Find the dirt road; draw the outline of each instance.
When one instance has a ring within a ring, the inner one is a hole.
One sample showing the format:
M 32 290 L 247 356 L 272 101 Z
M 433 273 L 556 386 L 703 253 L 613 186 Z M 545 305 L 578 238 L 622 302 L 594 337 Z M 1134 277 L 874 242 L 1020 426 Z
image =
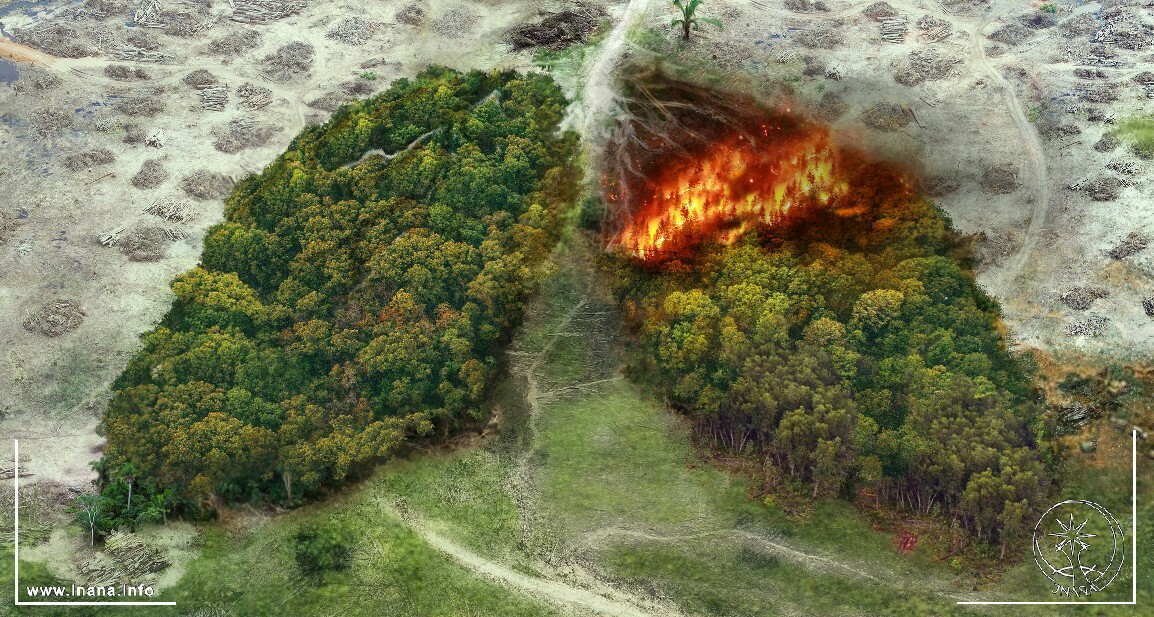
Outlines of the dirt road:
M 575 608 L 596 614 L 618 617 L 644 617 L 671 616 L 669 612 L 656 613 L 648 612 L 630 604 L 601 596 L 591 591 L 553 580 L 527 575 L 481 556 L 435 532 L 419 521 L 408 519 L 407 522 L 412 530 L 433 547 L 449 556 L 455 561 L 478 575 L 512 587 L 528 595 L 569 611 Z

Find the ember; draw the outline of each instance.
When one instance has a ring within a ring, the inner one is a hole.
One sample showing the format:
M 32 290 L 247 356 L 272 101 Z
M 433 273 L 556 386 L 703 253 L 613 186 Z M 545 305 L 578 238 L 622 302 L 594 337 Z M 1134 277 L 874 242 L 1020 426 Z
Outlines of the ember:
M 737 134 L 708 146 L 697 160 L 673 164 L 662 169 L 650 183 L 630 225 L 620 234 L 620 244 L 643 259 L 658 257 L 665 248 L 695 243 L 706 238 L 730 243 L 753 223 L 775 224 L 804 202 L 828 203 L 832 197 L 846 192 L 848 187 L 837 167 L 838 157 L 825 130 L 815 129 L 798 135 L 794 127 L 785 128 L 767 123 L 760 126 L 760 135 Z
M 883 233 L 890 212 L 880 214 L 874 210 L 896 207 L 913 195 L 915 165 L 877 159 L 854 147 L 836 143 L 827 125 L 795 111 L 797 104 L 786 96 L 769 105 L 737 95 L 726 95 L 657 75 L 639 78 L 633 87 L 639 95 L 631 99 L 629 122 L 621 124 L 617 140 L 610 145 L 606 175 L 602 179 L 606 201 L 605 244 L 654 266 L 687 262 L 704 243 L 732 243 L 748 232 L 758 231 L 761 238 L 784 238 L 812 232 L 842 236 Z

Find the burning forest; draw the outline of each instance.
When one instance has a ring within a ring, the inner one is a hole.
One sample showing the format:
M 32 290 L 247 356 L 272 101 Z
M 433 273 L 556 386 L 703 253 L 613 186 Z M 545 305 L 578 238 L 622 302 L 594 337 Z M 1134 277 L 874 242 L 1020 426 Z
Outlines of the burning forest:
M 911 183 L 906 172 L 868 159 L 862 153 L 836 145 L 827 128 L 794 112 L 792 104 L 784 103 L 769 111 L 751 101 L 728 98 L 683 84 L 668 86 L 673 100 L 661 99 L 650 88 L 636 87 L 643 95 L 632 100 L 635 106 L 631 124 L 622 126 L 618 141 L 611 148 L 611 166 L 606 193 L 613 227 L 608 230 L 607 246 L 621 250 L 649 264 L 658 264 L 684 257 L 705 242 L 730 243 L 751 229 L 792 227 L 831 217 L 850 220 L 868 212 L 876 196 L 909 196 Z

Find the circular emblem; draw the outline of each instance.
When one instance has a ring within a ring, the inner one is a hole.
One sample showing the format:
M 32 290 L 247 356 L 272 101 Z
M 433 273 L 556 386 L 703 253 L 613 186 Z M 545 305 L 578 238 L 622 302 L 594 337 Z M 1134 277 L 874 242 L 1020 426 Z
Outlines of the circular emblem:
M 1052 506 L 1038 521 L 1033 534 L 1033 552 L 1037 565 L 1055 586 L 1054 594 L 1071 596 L 1087 596 L 1110 585 L 1118 575 L 1125 561 L 1124 536 L 1122 528 L 1110 512 L 1098 504 L 1082 500 L 1068 500 Z

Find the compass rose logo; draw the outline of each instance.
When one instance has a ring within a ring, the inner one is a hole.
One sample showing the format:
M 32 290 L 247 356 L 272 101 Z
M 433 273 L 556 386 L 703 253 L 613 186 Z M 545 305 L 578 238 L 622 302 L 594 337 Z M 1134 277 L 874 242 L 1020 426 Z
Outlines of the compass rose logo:
M 1087 596 L 1108 586 L 1119 574 L 1125 559 L 1122 528 L 1108 510 L 1093 502 L 1078 500 L 1068 500 L 1053 506 L 1042 516 L 1035 528 L 1033 536 L 1033 551 L 1036 562 L 1040 569 L 1055 586 L 1054 593 L 1065 596 Z

